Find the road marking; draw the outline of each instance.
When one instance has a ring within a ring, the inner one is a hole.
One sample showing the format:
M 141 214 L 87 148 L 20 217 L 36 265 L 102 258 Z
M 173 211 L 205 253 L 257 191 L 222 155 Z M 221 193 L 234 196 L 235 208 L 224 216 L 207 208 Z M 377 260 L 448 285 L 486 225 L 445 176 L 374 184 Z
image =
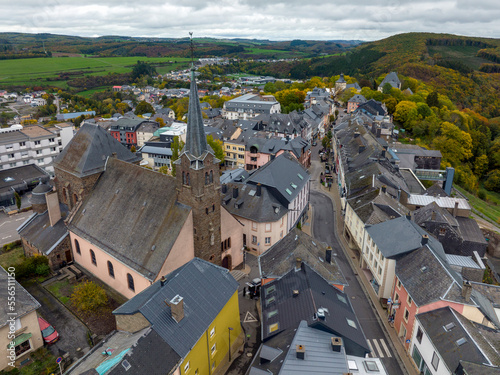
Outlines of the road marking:
M 8 235 L 10 236 L 3 237 L 2 240 L 12 237 L 12 235 Z
M 249 311 L 248 312 L 247 310 L 243 323 L 259 322 L 258 321 Z
M 384 340 L 382 339 L 380 339 L 381 344 L 385 351 L 388 357 L 392 357 L 392 355 L 389 350 Z
M 24 216 L 23 218 L 16 219 L 15 221 L 25 220 Z
M 372 340 L 375 347 L 379 355 L 379 358 L 384 358 L 384 355 L 376 339 L 374 339 Z
M 375 357 L 374 352 L 369 340 L 367 338 L 367 342 L 371 352 L 370 355 L 373 359 Z

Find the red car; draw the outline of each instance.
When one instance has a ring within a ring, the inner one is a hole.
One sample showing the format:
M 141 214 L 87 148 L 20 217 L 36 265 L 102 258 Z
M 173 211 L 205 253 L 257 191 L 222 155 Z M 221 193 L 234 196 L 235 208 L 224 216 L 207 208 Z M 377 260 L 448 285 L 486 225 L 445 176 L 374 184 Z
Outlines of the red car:
M 38 317 L 38 320 L 40 328 L 44 342 L 48 344 L 52 344 L 59 340 L 59 335 L 52 325 L 50 325 L 47 321 L 40 317 Z

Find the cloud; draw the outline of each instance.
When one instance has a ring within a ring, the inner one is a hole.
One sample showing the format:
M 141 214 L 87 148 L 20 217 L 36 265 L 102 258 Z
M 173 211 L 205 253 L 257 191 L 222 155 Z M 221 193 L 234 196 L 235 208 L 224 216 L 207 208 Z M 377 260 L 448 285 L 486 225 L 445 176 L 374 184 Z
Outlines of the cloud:
M 141 2 L 124 0 L 85 0 L 78 2 L 71 0 L 24 0 L 1 6 L 3 10 L 0 15 L 0 31 L 11 32 L 49 33 L 84 36 L 107 35 L 119 35 L 153 37 L 186 37 L 189 31 L 193 31 L 195 36 L 259 38 L 275 40 L 302 39 L 328 40 L 343 39 L 375 40 L 399 33 L 419 31 L 490 37 L 500 37 L 500 8 L 496 0 L 479 0 L 472 2 L 468 0 L 359 0 L 355 3 L 336 0 L 313 3 L 295 0 L 186 0 L 182 2 L 175 0 L 150 0 Z

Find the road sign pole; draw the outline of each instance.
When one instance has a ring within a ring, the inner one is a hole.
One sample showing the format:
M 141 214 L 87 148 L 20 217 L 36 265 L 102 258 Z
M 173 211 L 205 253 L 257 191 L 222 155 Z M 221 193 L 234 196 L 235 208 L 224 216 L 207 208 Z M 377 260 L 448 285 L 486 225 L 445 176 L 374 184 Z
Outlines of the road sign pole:
M 60 375 L 63 375 L 61 363 L 62 361 L 62 357 L 58 357 L 56 360 L 56 363 L 58 363 L 60 371 Z

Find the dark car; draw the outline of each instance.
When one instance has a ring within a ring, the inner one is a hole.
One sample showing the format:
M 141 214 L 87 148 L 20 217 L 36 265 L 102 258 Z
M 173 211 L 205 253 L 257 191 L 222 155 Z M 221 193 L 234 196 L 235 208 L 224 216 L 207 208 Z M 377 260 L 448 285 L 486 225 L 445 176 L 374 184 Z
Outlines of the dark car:
M 40 328 L 44 342 L 48 344 L 52 344 L 59 340 L 59 335 L 52 325 L 50 325 L 47 321 L 40 317 L 38 317 L 38 320 Z

